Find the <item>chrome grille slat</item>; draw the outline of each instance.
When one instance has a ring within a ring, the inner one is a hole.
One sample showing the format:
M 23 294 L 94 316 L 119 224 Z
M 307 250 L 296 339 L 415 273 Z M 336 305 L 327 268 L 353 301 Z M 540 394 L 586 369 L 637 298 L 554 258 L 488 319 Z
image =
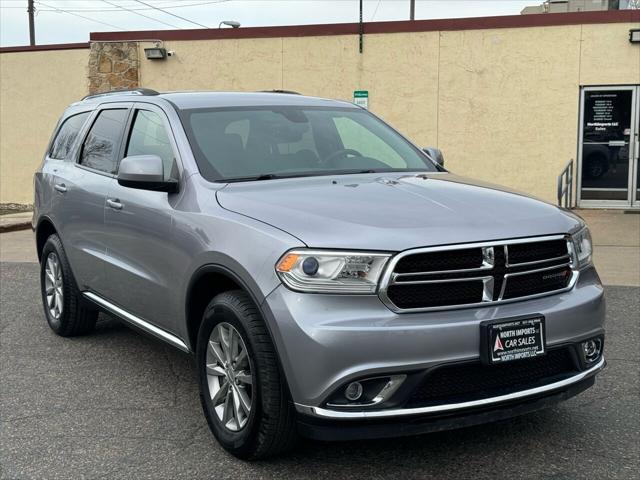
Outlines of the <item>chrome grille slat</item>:
M 572 288 L 577 280 L 578 273 L 573 261 L 573 248 L 568 235 L 555 235 L 551 236 L 423 248 L 402 252 L 392 259 L 383 276 L 379 293 L 381 300 L 393 310 L 399 313 L 474 307 L 524 300 L 558 293 Z M 482 252 L 482 266 L 474 268 L 398 273 L 394 271 L 399 262 L 403 260 L 403 265 L 415 269 L 416 266 L 442 264 L 434 255 L 441 251 L 446 256 L 449 265 L 461 265 L 456 261 L 451 262 L 451 257 L 456 251 L 479 258 L 478 253 Z M 447 302 L 451 299 L 451 295 L 438 299 L 428 294 L 435 292 L 444 292 L 437 289 L 437 284 L 451 284 L 457 288 L 482 281 L 482 293 L 478 292 L 477 302 L 470 303 L 468 295 L 458 303 L 442 304 L 447 297 Z M 521 259 L 536 258 L 530 261 L 509 264 L 509 245 L 514 245 L 514 257 Z M 401 302 L 410 297 L 400 293 L 402 286 L 411 287 L 410 308 Z M 425 297 L 424 306 L 416 307 L 416 298 L 420 299 L 421 291 Z M 545 277 L 540 276 L 540 282 L 536 282 L 536 274 L 547 272 L 558 271 Z M 411 255 L 423 255 L 417 260 L 412 260 Z M 541 258 L 549 254 L 554 256 L 547 258 Z M 479 249 L 477 254 L 473 253 L 473 249 Z M 536 293 L 527 294 L 527 289 Z M 564 250 L 566 254 L 558 256 Z M 388 287 L 394 287 L 390 293 Z
M 536 265 L 558 261 L 563 260 L 567 260 L 567 263 L 570 263 L 570 255 L 569 254 L 558 257 L 528 262 L 516 263 L 506 263 L 506 267 L 519 267 Z
M 404 281 L 400 282 L 393 280 L 388 285 L 411 285 L 422 284 L 443 283 L 460 282 L 483 281 L 489 279 L 493 279 L 493 276 L 481 276 L 479 277 L 473 277 L 465 278 L 461 277 L 448 279 L 426 280 L 408 281 Z

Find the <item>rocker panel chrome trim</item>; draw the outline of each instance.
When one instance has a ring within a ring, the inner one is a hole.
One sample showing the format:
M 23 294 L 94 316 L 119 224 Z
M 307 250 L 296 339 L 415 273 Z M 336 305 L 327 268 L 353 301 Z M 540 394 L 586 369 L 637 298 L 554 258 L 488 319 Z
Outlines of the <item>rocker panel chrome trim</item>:
M 188 353 L 189 349 L 185 343 L 179 338 L 172 334 L 167 332 L 113 304 L 92 292 L 82 292 L 83 296 L 113 314 L 125 321 L 164 341 Z

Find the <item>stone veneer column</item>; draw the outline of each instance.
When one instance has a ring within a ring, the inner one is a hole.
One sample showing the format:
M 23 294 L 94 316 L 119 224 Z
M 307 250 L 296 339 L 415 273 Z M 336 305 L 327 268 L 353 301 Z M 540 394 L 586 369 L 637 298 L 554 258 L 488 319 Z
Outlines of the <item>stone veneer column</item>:
M 88 74 L 89 82 L 89 93 L 92 94 L 124 89 L 131 89 L 139 86 L 139 62 L 138 47 L 136 42 L 93 42 L 90 49 Z

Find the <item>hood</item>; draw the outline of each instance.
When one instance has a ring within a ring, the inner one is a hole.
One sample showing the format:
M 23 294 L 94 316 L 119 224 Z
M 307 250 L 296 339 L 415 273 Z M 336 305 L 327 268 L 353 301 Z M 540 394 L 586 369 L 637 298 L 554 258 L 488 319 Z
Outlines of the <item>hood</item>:
M 581 223 L 578 219 L 555 206 L 503 188 L 470 180 L 447 173 L 401 175 L 400 174 L 377 174 L 311 177 L 237 183 L 232 183 L 217 192 L 218 201 L 223 208 L 267 223 L 292 234 L 310 247 L 396 251 L 419 247 L 565 233 L 575 230 Z

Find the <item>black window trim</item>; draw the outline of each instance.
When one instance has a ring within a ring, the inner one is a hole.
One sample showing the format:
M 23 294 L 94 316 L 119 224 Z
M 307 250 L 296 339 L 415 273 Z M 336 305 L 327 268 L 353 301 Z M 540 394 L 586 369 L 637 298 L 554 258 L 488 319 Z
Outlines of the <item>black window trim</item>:
M 119 166 L 122 154 L 124 134 L 130 121 L 133 103 L 127 102 L 119 102 L 115 103 L 110 103 L 102 104 L 95 108 L 93 116 L 85 123 L 86 130 L 82 134 L 82 140 L 80 144 L 80 148 L 76 149 L 75 155 L 73 160 L 76 167 L 92 173 L 111 178 L 117 178 L 117 168 L 113 174 L 81 164 L 80 161 L 83 147 L 88 135 L 101 112 L 105 110 L 127 110 L 127 112 L 123 130 L 120 135 L 119 141 L 117 166 Z

